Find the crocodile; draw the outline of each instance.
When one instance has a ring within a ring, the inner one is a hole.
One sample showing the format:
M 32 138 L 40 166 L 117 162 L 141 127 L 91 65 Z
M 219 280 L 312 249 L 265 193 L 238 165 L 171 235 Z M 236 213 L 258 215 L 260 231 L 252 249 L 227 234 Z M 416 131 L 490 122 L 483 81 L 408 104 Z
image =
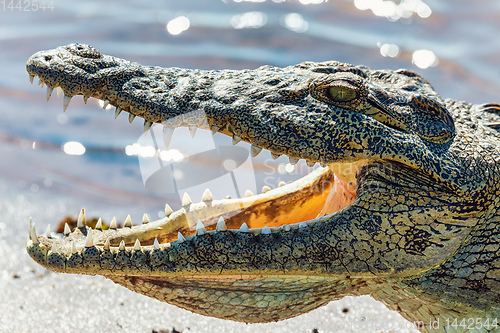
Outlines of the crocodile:
M 133 291 L 203 315 L 248 323 L 279 321 L 305 313 L 347 295 L 370 295 L 415 324 L 420 331 L 447 332 L 464 330 L 464 323 L 477 331 L 497 331 L 500 312 L 500 133 L 500 104 L 474 104 L 442 98 L 424 78 L 411 70 L 378 70 L 335 61 L 307 62 L 283 68 L 268 66 L 243 70 L 204 70 L 147 66 L 104 54 L 89 45 L 77 43 L 33 54 L 26 65 L 31 83 L 36 76 L 41 86 L 47 85 L 47 100 L 56 88 L 63 92 L 64 111 L 74 96 L 92 97 L 116 107 L 115 116 L 128 111 L 130 123 L 137 117 L 143 118 L 145 132 L 154 124 L 163 124 L 166 141 L 175 127 L 201 128 L 233 137 L 233 144 L 244 141 L 250 144 L 252 157 L 267 149 L 273 158 L 286 154 L 292 165 L 303 159 L 309 166 L 318 165 L 306 176 L 294 182 L 241 198 L 215 199 L 207 189 L 198 203 L 185 194 L 180 210 L 174 211 L 166 204 L 165 217 L 153 222 L 145 215 L 142 224 L 133 225 L 128 217 L 123 227 L 117 227 L 115 218 L 106 229 L 100 220 L 93 228 L 86 225 L 85 210 L 80 211 L 75 229 L 65 226 L 62 236 L 38 235 L 31 219 L 26 251 L 37 263 L 53 271 L 76 274 L 101 275 Z

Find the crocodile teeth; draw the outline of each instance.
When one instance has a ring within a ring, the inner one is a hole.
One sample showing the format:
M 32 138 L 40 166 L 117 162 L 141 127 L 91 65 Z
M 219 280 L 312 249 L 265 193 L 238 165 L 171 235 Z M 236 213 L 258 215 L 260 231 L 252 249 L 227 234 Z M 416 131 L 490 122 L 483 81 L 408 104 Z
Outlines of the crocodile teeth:
M 187 194 L 189 193 L 184 193 L 182 200 L 182 206 L 187 206 L 191 205 L 192 201 L 189 195 Z
M 131 219 L 130 215 L 127 215 L 127 217 L 124 223 L 124 227 L 130 227 L 132 226 Z
M 242 139 L 242 138 L 236 135 L 233 135 L 232 140 L 232 144 L 235 145 L 241 141 Z
M 64 229 L 64 235 L 67 236 L 71 233 L 71 231 L 69 226 L 66 222 L 65 224 Z
M 327 167 L 327 164 L 325 163 L 320 163 L 321 167 Z
M 63 99 L 63 112 L 65 112 L 72 98 L 73 97 L 67 96 L 65 95 Z
M 251 155 L 252 157 L 256 157 L 262 150 L 262 148 L 257 147 L 253 145 L 251 147 Z
M 285 224 L 285 225 L 282 226 L 282 230 L 285 231 L 290 231 L 291 230 L 290 226 Z
M 142 224 L 146 224 L 150 222 L 147 214 L 145 212 L 143 216 Z
M 85 243 L 85 247 L 90 248 L 88 247 L 93 247 L 93 232 L 92 228 L 89 228 L 86 239 Z
M 100 230 L 102 230 L 102 220 L 103 219 L 99 218 L 96 224 L 95 229 Z
M 84 105 L 85 104 L 87 104 L 87 99 L 88 101 L 89 96 L 83 96 Z
M 115 119 L 118 117 L 122 110 L 118 105 L 115 110 Z
M 280 155 L 272 153 L 271 152 L 271 156 L 273 160 L 275 160 L 279 158 L 280 156 Z
M 47 227 L 45 234 L 45 235 L 47 238 L 51 238 L 51 232 L 50 223 Z
M 308 167 L 314 167 L 315 163 L 316 162 L 311 162 L 307 161 L 306 163 Z
M 261 233 L 264 234 L 270 234 L 272 233 L 271 229 L 267 226 L 264 226 L 262 229 Z
M 84 227 L 85 225 L 85 210 L 83 209 L 82 208 L 78 216 L 77 223 L 77 227 L 80 228 Z
M 155 238 L 153 246 L 155 250 L 159 250 L 160 248 L 159 242 L 158 242 L 157 238 Z
M 103 107 L 101 108 L 106 109 L 107 105 L 108 106 L 110 102 L 107 98 L 105 101 L 104 99 L 103 106 Z
M 178 242 L 181 243 L 185 241 L 185 239 L 181 233 L 179 231 L 178 234 Z
M 110 243 L 109 238 L 107 239 L 106 240 L 103 247 L 104 250 L 110 250 Z
M 196 126 L 190 126 L 189 129 L 190 134 L 193 139 L 196 133 L 197 129 L 197 127 Z
M 221 129 L 217 126 L 211 126 L 211 131 L 213 135 L 219 131 Z
M 278 187 L 281 187 L 286 185 L 286 182 L 282 181 L 280 181 L 278 185 Z
M 208 188 L 203 192 L 202 199 L 203 202 L 208 201 L 212 201 L 213 199 L 213 197 L 211 192 Z
M 299 224 L 299 228 L 304 228 L 309 226 L 304 222 L 300 222 Z
M 298 160 L 299 159 L 289 158 L 289 162 L 292 166 L 293 165 L 297 164 Z
M 216 226 L 216 231 L 227 231 L 227 228 L 224 220 L 222 216 L 220 216 Z
M 262 193 L 266 193 L 270 191 L 272 189 L 268 186 L 266 185 L 262 187 Z
M 61 97 L 60 96 L 62 92 L 62 88 L 61 87 L 57 87 L 56 89 L 57 93 L 57 97 Z
M 31 217 L 30 216 L 29 234 L 30 239 L 32 240 L 33 244 L 39 244 L 39 241 L 36 232 L 35 224 L 32 221 Z
M 129 123 L 132 123 L 136 116 L 133 114 L 129 114 L 128 121 L 129 119 Z
M 166 149 L 169 146 L 174 132 L 174 128 L 163 127 L 163 139 L 165 147 Z
M 110 224 L 109 229 L 117 229 L 117 226 L 116 217 L 113 217 L 113 218 Z
M 77 250 L 76 245 L 73 241 L 71 244 L 71 253 L 73 254 L 77 253 Z
M 42 78 L 39 78 L 38 85 L 40 85 L 43 89 L 44 83 L 41 79 Z
M 248 233 L 249 231 L 249 229 L 246 223 L 244 223 L 240 226 L 239 231 L 241 232 Z
M 244 197 L 250 197 L 254 195 L 252 191 L 248 190 L 246 190 L 244 194 Z
M 165 206 L 165 216 L 167 217 L 173 213 L 173 211 L 171 207 L 167 204 Z
M 124 251 L 125 249 L 125 244 L 124 240 L 122 240 L 119 245 L 119 249 L 120 251 Z
M 46 95 L 46 99 L 48 102 L 50 98 L 53 91 L 53 88 L 51 88 L 48 86 L 47 85 Z
M 152 126 L 152 122 L 146 121 L 144 123 L 144 133 L 147 133 L 151 127 Z
M 29 74 L 29 79 L 31 83 L 32 85 L 35 77 L 35 75 Z
M 134 246 L 133 250 L 134 249 L 136 251 L 140 251 L 141 249 L 141 247 L 139 239 L 136 239 Z
M 198 220 L 196 227 L 196 234 L 197 236 L 204 235 L 206 232 L 206 230 L 202 222 L 200 221 L 202 220 Z

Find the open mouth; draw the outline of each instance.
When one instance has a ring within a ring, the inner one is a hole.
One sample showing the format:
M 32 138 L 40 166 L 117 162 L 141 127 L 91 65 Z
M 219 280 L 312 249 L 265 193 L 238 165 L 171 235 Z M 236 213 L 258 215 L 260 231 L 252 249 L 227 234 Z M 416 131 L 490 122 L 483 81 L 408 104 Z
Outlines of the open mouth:
M 355 202 L 360 169 L 367 165 L 367 160 L 347 163 L 337 162 L 317 168 L 305 176 L 289 184 L 283 184 L 273 189 L 264 188 L 261 194 L 247 193 L 241 198 L 214 199 L 208 188 L 202 195 L 201 202 L 192 202 L 191 198 L 185 194 L 182 201 L 182 208 L 175 212 L 166 204 L 165 217 L 152 223 L 145 214 L 142 225 L 133 225 L 128 217 L 123 227 L 117 227 L 116 220 L 112 220 L 108 228 L 99 221 L 92 231 L 82 228 L 85 224 L 85 213 L 83 208 L 78 217 L 77 227 L 73 230 L 67 225 L 64 229 L 64 239 L 53 238 L 49 231 L 42 237 L 37 237 L 33 224 L 30 228 L 30 237 L 33 242 L 49 242 L 51 250 L 63 253 L 72 253 L 83 247 L 101 246 L 105 249 L 116 247 L 123 249 L 169 246 L 172 241 L 182 242 L 191 237 L 207 233 L 228 231 L 270 234 L 280 232 L 285 232 L 295 228 L 302 228 L 323 221 L 323 218 L 336 213 Z M 60 93 L 60 88 L 47 86 L 47 101 L 51 96 L 55 88 Z M 71 98 L 64 95 L 63 105 L 65 111 Z M 255 151 L 260 153 L 261 149 L 252 145 L 252 156 L 256 156 Z M 231 135 L 230 129 L 224 128 L 217 131 Z M 150 129 L 151 123 L 145 121 L 145 131 Z M 30 80 L 33 84 L 35 75 L 30 73 Z M 118 116 L 122 109 L 118 106 L 115 115 Z M 46 83 L 40 79 L 39 83 L 43 88 Z M 109 104 L 109 100 L 103 100 L 104 106 Z M 130 121 L 136 116 L 130 114 Z M 239 140 L 233 140 L 233 144 L 237 144 Z M 100 99 L 101 96 L 92 96 Z

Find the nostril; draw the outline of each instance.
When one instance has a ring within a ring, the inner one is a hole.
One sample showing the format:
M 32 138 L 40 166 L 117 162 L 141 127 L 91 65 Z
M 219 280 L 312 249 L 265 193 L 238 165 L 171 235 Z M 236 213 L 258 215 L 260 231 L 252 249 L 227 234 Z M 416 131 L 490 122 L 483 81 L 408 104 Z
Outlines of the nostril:
M 47 56 L 46 55 L 44 59 L 46 60 L 44 61 L 50 61 L 52 58 L 53 57 L 48 55 Z

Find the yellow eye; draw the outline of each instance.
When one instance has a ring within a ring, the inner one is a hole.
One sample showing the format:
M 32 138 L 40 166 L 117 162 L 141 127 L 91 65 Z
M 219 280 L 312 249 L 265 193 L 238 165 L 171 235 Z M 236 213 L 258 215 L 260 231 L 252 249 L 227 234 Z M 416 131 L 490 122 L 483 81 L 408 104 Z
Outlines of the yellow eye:
M 332 101 L 337 102 L 347 102 L 352 100 L 356 98 L 357 95 L 355 90 L 349 89 L 345 87 L 334 86 L 334 87 L 329 88 L 329 94 Z

